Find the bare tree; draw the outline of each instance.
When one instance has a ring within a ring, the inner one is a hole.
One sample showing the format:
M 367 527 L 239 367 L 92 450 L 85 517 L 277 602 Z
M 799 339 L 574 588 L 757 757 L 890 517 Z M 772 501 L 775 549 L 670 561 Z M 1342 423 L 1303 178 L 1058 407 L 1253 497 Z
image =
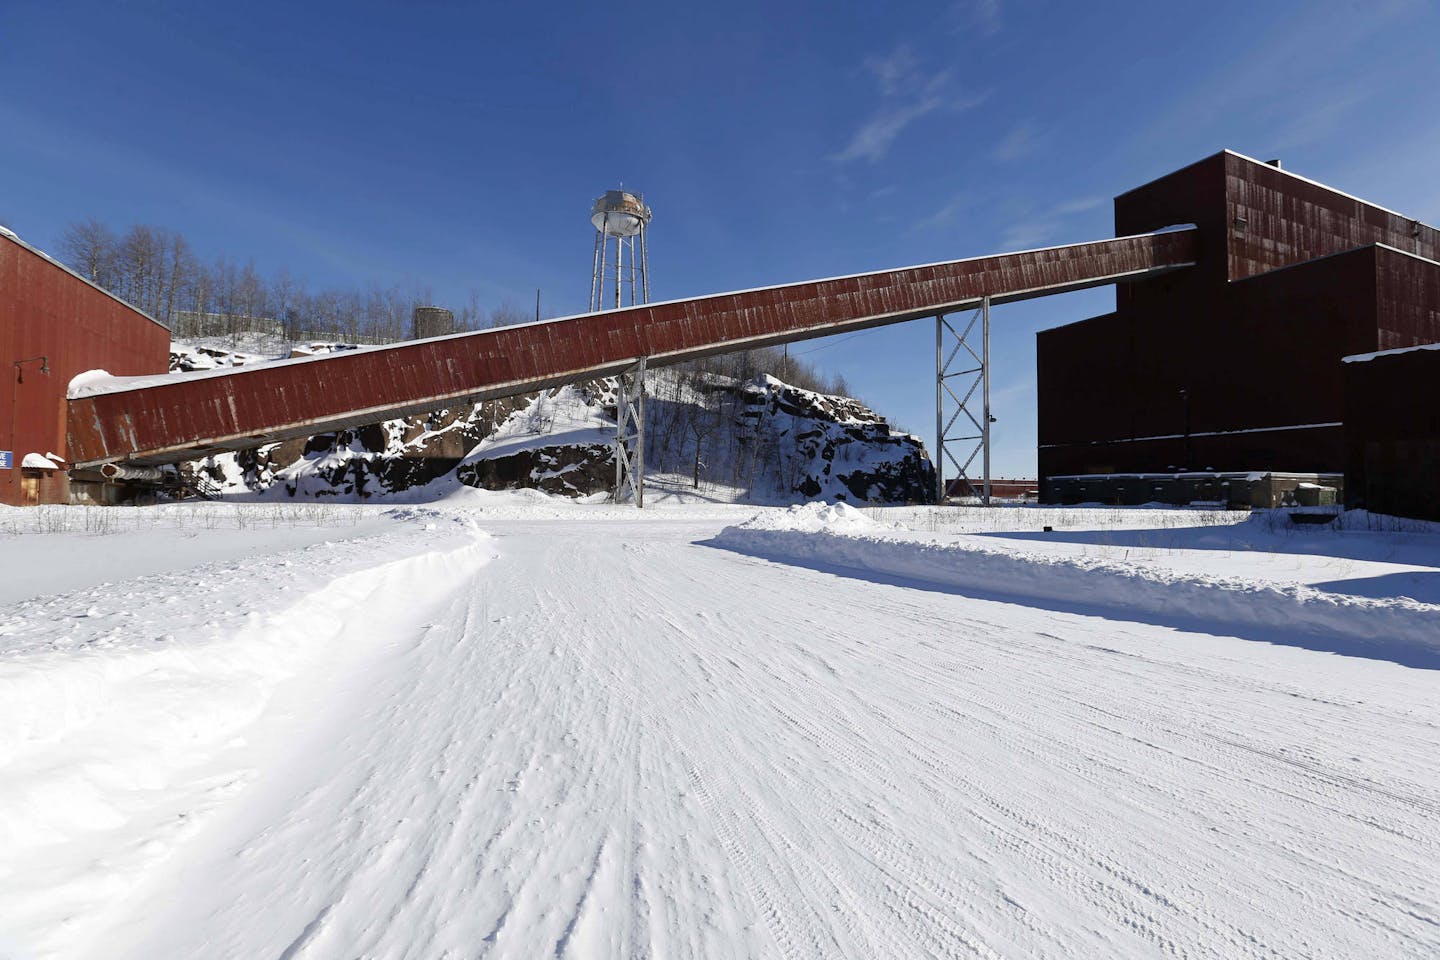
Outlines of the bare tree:
M 510 326 L 530 322 L 533 318 L 531 313 L 508 299 L 492 310 L 490 317 L 490 327 L 497 327 Z
M 76 271 L 98 285 L 108 289 L 114 286 L 118 243 L 116 236 L 110 228 L 94 219 L 83 222 L 72 223 L 67 229 L 61 243 L 61 257 Z

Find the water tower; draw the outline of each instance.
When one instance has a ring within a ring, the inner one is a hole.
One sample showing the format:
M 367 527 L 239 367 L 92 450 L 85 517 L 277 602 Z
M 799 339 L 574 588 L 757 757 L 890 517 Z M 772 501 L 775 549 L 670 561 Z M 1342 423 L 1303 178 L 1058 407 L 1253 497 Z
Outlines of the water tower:
M 646 231 L 653 214 L 640 195 L 621 190 L 610 190 L 593 202 L 590 220 L 596 229 L 590 310 L 596 312 L 626 305 L 625 298 L 628 290 L 628 306 L 649 301 Z

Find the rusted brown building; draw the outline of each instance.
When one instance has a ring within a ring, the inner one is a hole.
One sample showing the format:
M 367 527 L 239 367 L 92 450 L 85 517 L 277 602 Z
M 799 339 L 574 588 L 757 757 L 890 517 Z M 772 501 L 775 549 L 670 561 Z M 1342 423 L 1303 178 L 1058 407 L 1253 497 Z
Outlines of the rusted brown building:
M 163 372 L 168 365 L 170 338 L 168 328 L 16 238 L 14 234 L 0 229 L 0 366 L 10 380 L 0 397 L 0 503 L 16 505 L 65 502 L 71 497 L 68 467 L 66 388 L 72 377 L 86 370 L 103 369 L 116 376 Z
M 1189 269 L 1117 287 L 1117 311 L 1038 334 L 1038 454 L 1043 500 L 1063 500 L 1057 478 L 1250 472 L 1340 476 L 1346 468 L 1346 382 L 1342 357 L 1440 341 L 1440 230 L 1261 161 L 1225 151 L 1123 194 L 1113 203 L 1117 236 L 1189 223 L 1198 226 L 1197 264 Z

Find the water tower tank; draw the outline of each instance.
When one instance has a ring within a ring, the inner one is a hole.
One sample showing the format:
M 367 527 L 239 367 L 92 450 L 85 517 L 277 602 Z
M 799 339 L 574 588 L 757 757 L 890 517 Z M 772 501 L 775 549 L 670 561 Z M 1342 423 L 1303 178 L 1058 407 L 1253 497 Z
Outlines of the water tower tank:
M 652 213 L 639 196 L 622 190 L 609 190 L 592 205 L 591 221 L 597 231 L 612 237 L 635 237 L 651 219 Z

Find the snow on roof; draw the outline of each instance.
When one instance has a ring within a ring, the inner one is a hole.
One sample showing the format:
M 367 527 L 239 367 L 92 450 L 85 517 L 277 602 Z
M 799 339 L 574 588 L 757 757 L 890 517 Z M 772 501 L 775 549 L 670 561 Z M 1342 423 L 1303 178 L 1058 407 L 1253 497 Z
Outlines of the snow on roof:
M 1410 353 L 1420 351 L 1440 351 L 1440 343 L 1426 344 L 1347 356 L 1343 358 L 1343 362 L 1350 363 L 1367 362 L 1376 358 Z
M 104 371 L 88 371 L 71 380 L 67 390 L 67 399 L 75 399 L 94 395 L 114 393 L 216 377 L 227 377 L 279 366 L 318 362 L 335 356 L 329 353 L 318 353 L 313 355 L 278 359 L 240 366 L 222 366 L 185 372 L 127 376 L 113 376 Z M 359 346 L 349 353 L 364 351 L 401 348 L 411 346 L 419 341 L 412 340 L 377 346 Z
M 59 466 L 54 462 L 38 452 L 31 452 L 26 454 L 22 461 L 21 468 L 28 469 L 33 469 L 54 470 Z

